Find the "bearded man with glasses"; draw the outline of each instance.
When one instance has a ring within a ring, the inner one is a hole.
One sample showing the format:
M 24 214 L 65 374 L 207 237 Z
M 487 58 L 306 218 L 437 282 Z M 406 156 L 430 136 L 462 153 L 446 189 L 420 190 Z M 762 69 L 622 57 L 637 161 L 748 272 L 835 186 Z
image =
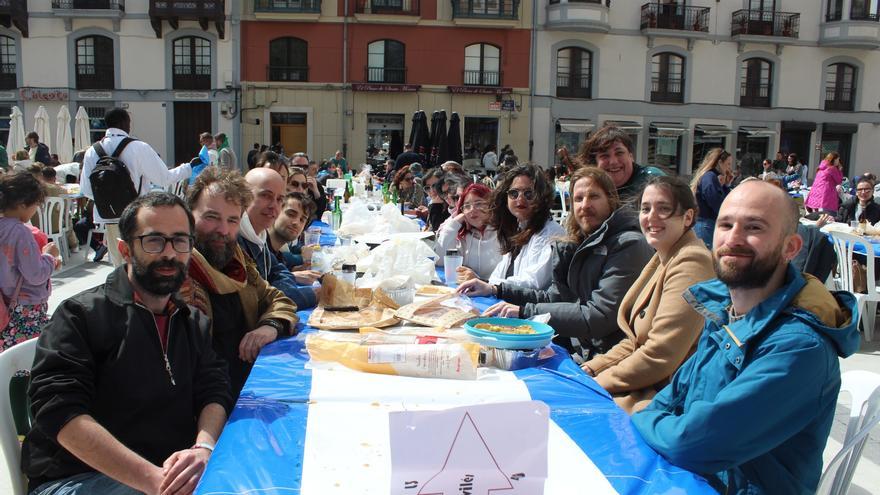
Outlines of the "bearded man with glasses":
M 233 403 L 225 364 L 213 351 L 207 315 L 186 305 L 177 293 L 186 276 L 193 246 L 194 218 L 181 199 L 163 191 L 137 198 L 121 213 L 119 251 L 127 263 L 109 274 L 105 283 L 62 302 L 38 340 L 29 391 L 35 421 L 22 447 L 22 469 L 29 479 L 29 492 L 42 495 L 104 493 L 115 494 L 154 493 L 191 493 L 199 480 Z

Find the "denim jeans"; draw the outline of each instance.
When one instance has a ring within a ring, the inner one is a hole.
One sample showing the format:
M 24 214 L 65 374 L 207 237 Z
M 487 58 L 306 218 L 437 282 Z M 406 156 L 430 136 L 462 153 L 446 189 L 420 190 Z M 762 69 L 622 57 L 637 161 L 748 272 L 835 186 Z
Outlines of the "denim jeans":
M 715 221 L 707 218 L 697 218 L 693 228 L 694 232 L 705 244 L 710 251 L 712 250 L 713 238 L 715 225 Z
M 94 472 L 80 474 L 67 478 L 45 483 L 32 490 L 29 495 L 85 495 L 89 494 L 102 495 L 139 495 L 142 493 L 134 489 L 112 479 L 103 474 Z

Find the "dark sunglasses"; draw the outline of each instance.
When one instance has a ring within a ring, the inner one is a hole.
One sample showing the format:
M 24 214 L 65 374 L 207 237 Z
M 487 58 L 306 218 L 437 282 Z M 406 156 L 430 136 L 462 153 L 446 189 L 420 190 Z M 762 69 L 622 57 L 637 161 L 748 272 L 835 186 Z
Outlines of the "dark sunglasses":
M 535 191 L 530 189 L 528 190 L 511 189 L 507 191 L 507 197 L 512 200 L 517 200 L 521 193 L 527 201 L 531 201 L 535 199 L 536 195 Z
M 305 189 L 307 185 L 307 182 L 301 182 L 292 180 L 287 184 L 291 187 Z

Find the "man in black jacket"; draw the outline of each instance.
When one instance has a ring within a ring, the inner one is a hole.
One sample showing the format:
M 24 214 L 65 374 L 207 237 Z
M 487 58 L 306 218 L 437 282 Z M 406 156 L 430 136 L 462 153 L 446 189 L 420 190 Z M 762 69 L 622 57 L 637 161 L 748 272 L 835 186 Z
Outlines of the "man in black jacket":
M 29 479 L 31 492 L 41 495 L 103 493 L 191 493 L 197 484 L 232 405 L 226 366 L 213 352 L 207 316 L 181 302 L 176 292 L 185 278 L 193 244 L 194 219 L 180 198 L 164 192 L 147 194 L 131 203 L 121 215 L 119 249 L 126 262 L 109 275 L 105 284 L 66 300 L 56 311 L 38 340 L 29 393 L 35 422 L 22 447 L 22 469 Z
M 39 162 L 48 166 L 52 164 L 51 156 L 47 145 L 39 141 L 39 135 L 35 132 L 29 132 L 26 137 L 30 158 L 34 162 Z

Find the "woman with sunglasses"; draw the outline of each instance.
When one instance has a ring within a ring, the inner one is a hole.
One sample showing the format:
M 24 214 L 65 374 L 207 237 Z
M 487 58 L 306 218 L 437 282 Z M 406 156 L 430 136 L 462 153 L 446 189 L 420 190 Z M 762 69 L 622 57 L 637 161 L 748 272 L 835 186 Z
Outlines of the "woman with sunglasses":
M 405 165 L 395 175 L 391 188 L 392 192 L 396 191 L 398 199 L 401 204 L 410 204 L 410 210 L 413 210 L 424 203 L 424 198 L 425 194 L 423 188 L 415 182 L 415 177 L 410 169 L 410 165 Z
M 467 294 L 480 295 L 494 295 L 503 301 L 488 308 L 483 315 L 525 318 L 544 313 L 551 314 L 550 324 L 558 334 L 556 342 L 566 348 L 581 361 L 608 350 L 623 337 L 615 319 L 621 300 L 653 253 L 639 229 L 638 221 L 632 209 L 621 206 L 614 183 L 608 174 L 596 167 L 583 167 L 576 170 L 570 181 L 571 212 L 566 221 L 567 236 L 553 244 L 552 272 L 552 285 L 546 290 L 534 290 L 504 282 L 488 284 L 474 280 L 463 283 L 459 290 Z
M 639 207 L 639 223 L 648 243 L 656 252 L 623 297 L 617 316 L 617 322 L 625 337 L 606 353 L 597 356 L 583 364 L 582 368 L 613 396 L 616 403 L 630 414 L 643 409 L 696 347 L 704 320 L 682 296 L 688 287 L 714 277 L 711 254 L 692 230 L 695 220 L 697 206 L 695 197 L 685 182 L 678 178 L 665 176 L 652 179 L 642 192 L 636 203 Z
M 550 206 L 553 196 L 553 186 L 546 180 L 543 172 L 537 165 L 521 164 L 504 174 L 492 197 L 491 208 L 491 226 L 496 230 L 502 257 L 490 276 L 488 283 L 478 279 L 471 280 L 462 285 L 458 291 L 485 294 L 490 293 L 495 284 L 505 283 L 530 289 L 546 289 L 551 281 L 552 240 L 565 234 L 563 228 L 550 218 Z
M 442 265 L 445 252 L 450 249 L 458 249 L 463 258 L 462 266 L 458 270 L 457 284 L 475 278 L 488 279 L 491 275 L 501 258 L 500 248 L 495 229 L 490 226 L 491 212 L 490 206 L 492 191 L 483 184 L 471 184 L 465 188 L 458 202 L 456 209 L 459 213 L 445 222 L 439 231 L 435 248 L 438 255 L 438 263 Z
M 440 167 L 429 170 L 423 179 L 423 186 L 427 199 L 427 205 L 421 205 L 417 208 L 419 217 L 426 221 L 425 231 L 437 232 L 441 225 L 449 218 L 450 214 L 446 201 L 442 196 L 442 188 L 445 175 Z

